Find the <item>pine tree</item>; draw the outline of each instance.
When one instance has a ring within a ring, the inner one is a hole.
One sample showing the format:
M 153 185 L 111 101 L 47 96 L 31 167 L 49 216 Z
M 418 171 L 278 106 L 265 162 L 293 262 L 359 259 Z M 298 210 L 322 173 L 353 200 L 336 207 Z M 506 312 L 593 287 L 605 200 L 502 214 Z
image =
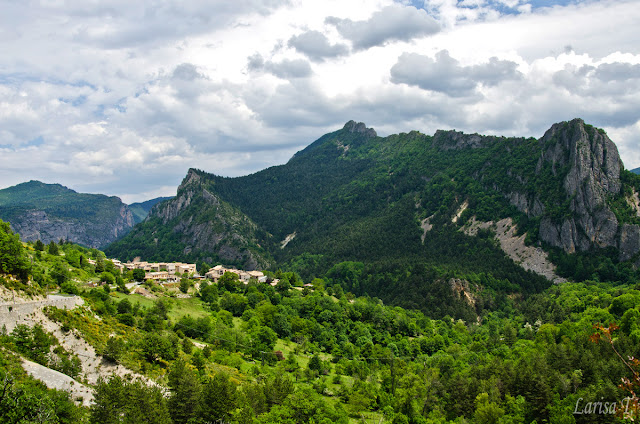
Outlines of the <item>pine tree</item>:
M 202 397 L 200 407 L 200 418 L 205 421 L 214 422 L 217 420 L 225 421 L 229 421 L 232 413 L 236 407 L 237 396 L 236 387 L 229 379 L 228 375 L 221 373 L 217 373 L 203 388 Z
M 199 410 L 202 388 L 197 376 L 193 370 L 181 359 L 175 362 L 168 375 L 169 385 L 171 392 L 168 402 L 172 420 L 176 424 L 184 424 L 195 418 Z
M 59 248 L 57 244 L 53 241 L 51 241 L 48 246 L 48 253 L 51 255 L 55 255 L 55 256 L 59 255 Z

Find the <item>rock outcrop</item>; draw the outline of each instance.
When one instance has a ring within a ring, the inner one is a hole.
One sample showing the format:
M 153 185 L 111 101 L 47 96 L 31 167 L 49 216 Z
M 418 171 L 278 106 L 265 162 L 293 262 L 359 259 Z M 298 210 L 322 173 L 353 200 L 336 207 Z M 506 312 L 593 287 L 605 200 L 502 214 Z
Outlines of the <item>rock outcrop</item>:
M 607 200 L 620 193 L 621 187 L 620 173 L 623 168 L 616 146 L 605 133 L 585 124 L 580 118 L 572 121 L 554 124 L 539 141 L 541 153 L 536 168 L 537 175 L 549 167 L 555 178 L 560 178 L 568 203 L 568 212 L 560 219 L 555 219 L 545 213 L 546 209 L 539 197 L 516 192 L 505 194 L 511 204 L 530 217 L 540 217 L 539 237 L 543 241 L 553 246 L 562 248 L 567 253 L 607 247 L 620 248 L 619 260 L 628 260 L 640 250 L 639 227 L 632 225 L 620 225 Z
M 476 303 L 476 298 L 473 292 L 478 292 L 478 287 L 471 288 L 468 281 L 456 278 L 449 278 L 448 283 L 455 298 L 459 300 L 463 300 L 465 302 L 470 306 L 474 307 Z
M 347 122 L 343 128 L 343 130 L 347 131 L 351 133 L 355 133 L 364 135 L 367 137 L 377 137 L 376 131 L 372 128 L 367 128 L 365 123 L 361 122 L 357 123 L 352 120 Z
M 433 144 L 443 150 L 457 150 L 467 148 L 480 148 L 486 146 L 496 139 L 496 137 L 490 136 L 483 136 L 476 134 L 465 134 L 465 133 L 453 130 L 437 130 L 433 137 Z
M 152 231 L 155 224 L 169 228 L 171 233 L 176 237 L 182 247 L 181 255 L 194 259 L 199 258 L 209 263 L 219 261 L 240 265 L 247 270 L 267 267 L 269 262 L 254 234 L 259 227 L 238 209 L 223 201 L 207 187 L 207 180 L 198 171 L 191 169 L 183 180 L 174 198 L 154 206 L 140 228 L 142 230 L 147 227 Z M 157 239 L 158 250 L 162 251 L 162 243 L 172 244 L 177 240 Z M 127 249 L 125 240 L 124 250 Z
M 587 250 L 593 247 L 618 247 L 618 223 L 615 215 L 607 206 L 607 196 L 619 193 L 621 187 L 620 176 L 622 165 L 617 148 L 607 135 L 585 125 L 582 120 L 577 119 L 567 123 L 554 124 L 540 140 L 540 145 L 549 147 L 544 149 L 538 163 L 538 171 L 548 162 L 556 175 L 561 173 L 561 169 L 569 169 L 564 178 L 563 185 L 570 202 L 571 216 L 556 224 L 550 219 L 543 219 L 540 228 L 540 235 L 543 240 L 570 253 Z

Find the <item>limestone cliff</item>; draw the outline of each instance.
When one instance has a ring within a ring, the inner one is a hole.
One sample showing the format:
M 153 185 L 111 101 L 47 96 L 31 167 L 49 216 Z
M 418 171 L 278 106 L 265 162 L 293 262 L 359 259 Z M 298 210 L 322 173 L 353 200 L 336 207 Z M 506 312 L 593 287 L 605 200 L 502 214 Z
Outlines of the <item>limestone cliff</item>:
M 219 262 L 240 266 L 248 270 L 267 267 L 270 262 L 256 235 L 261 229 L 238 209 L 221 200 L 209 187 L 210 183 L 206 175 L 191 168 L 178 188 L 176 197 L 153 206 L 144 222 L 140 224 L 124 239 L 108 247 L 107 252 L 122 259 L 140 255 L 146 260 L 181 260 L 204 261 L 208 263 Z M 147 249 L 140 250 L 138 241 L 148 242 L 150 237 L 152 242 Z
M 570 253 L 580 250 L 587 250 L 593 247 L 617 247 L 619 238 L 617 217 L 607 206 L 607 196 L 619 193 L 621 187 L 620 176 L 622 164 L 616 147 L 607 135 L 592 128 L 588 131 L 583 121 L 578 119 L 566 124 L 556 124 L 539 140 L 542 145 L 551 144 L 543 151 L 539 161 L 538 169 L 542 168 L 545 162 L 550 164 L 555 173 L 560 173 L 562 168 L 569 170 L 564 177 L 563 185 L 570 202 L 571 216 L 566 217 L 562 222 L 553 222 L 548 217 L 542 220 L 540 226 L 540 237 L 545 241 Z
M 620 177 L 623 166 L 616 146 L 604 132 L 587 125 L 580 118 L 571 121 L 554 124 L 538 142 L 541 153 L 537 162 L 536 175 L 550 171 L 562 186 L 566 199 L 566 208 L 561 216 L 550 214 L 548 209 L 561 207 L 544 202 L 545 193 L 534 193 L 511 192 L 506 194 L 511 204 L 529 216 L 540 218 L 539 237 L 542 241 L 571 253 L 589 250 L 593 248 L 620 248 L 619 260 L 628 260 L 640 250 L 640 229 L 634 225 L 620 225 L 609 204 L 609 199 L 621 192 L 621 181 Z
M 34 241 L 39 239 L 45 244 L 52 241 L 67 240 L 89 247 L 100 248 L 105 246 L 128 232 L 134 225 L 132 216 L 126 205 L 122 205 L 114 214 L 113 219 L 106 221 L 92 222 L 79 219 L 71 220 L 49 215 L 46 211 L 37 209 L 25 210 L 23 214 L 11 220 L 11 226 L 14 231 L 20 234 L 23 241 Z
M 9 222 L 13 230 L 19 233 L 23 241 L 34 241 L 39 239 L 45 243 L 52 241 L 67 240 L 90 247 L 101 248 L 127 233 L 135 225 L 131 211 L 119 198 L 100 195 L 79 193 L 57 184 L 46 184 L 36 181 L 32 181 L 8 188 L 0 191 L 0 218 Z

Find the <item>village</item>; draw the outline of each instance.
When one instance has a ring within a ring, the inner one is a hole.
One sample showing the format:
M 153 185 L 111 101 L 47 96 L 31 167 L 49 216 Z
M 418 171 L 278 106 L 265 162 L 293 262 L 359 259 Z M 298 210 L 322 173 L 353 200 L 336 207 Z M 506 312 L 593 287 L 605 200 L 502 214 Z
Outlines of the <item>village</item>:
M 203 280 L 208 279 L 215 283 L 227 272 L 235 273 L 243 284 L 248 284 L 252 278 L 261 283 L 267 283 L 267 278 L 263 272 L 259 271 L 247 271 L 234 268 L 228 268 L 221 265 L 218 265 L 209 269 L 204 276 L 198 274 L 197 268 L 196 264 L 183 263 L 179 262 L 163 262 L 153 263 L 142 261 L 137 258 L 131 262 L 123 263 L 116 259 L 106 259 L 113 264 L 114 268 L 124 273 L 130 270 L 140 269 L 145 271 L 145 280 L 151 280 L 157 282 L 177 283 L 186 273 L 190 278 Z M 89 263 L 95 266 L 97 261 L 88 258 Z M 279 282 L 276 278 L 269 283 L 274 286 Z
M 130 282 L 124 285 L 130 292 L 149 297 L 154 297 L 148 290 L 141 286 L 141 283 L 152 284 L 168 287 L 174 287 L 184 281 L 183 279 L 195 280 L 193 287 L 198 291 L 202 281 L 209 281 L 217 284 L 226 273 L 237 274 L 238 282 L 248 286 L 251 282 L 256 283 L 268 284 L 273 287 L 278 286 L 280 279 L 265 275 L 263 271 L 253 270 L 248 271 L 221 265 L 212 266 L 204 275 L 199 274 L 196 264 L 177 262 L 147 262 L 135 257 L 133 261 L 124 263 L 117 259 L 107 259 L 103 261 L 113 264 L 114 269 L 124 274 L 136 270 L 144 270 L 144 276 L 138 271 L 138 275 L 133 277 Z M 300 286 L 289 286 L 290 289 L 301 291 L 306 289 L 314 291 L 314 284 L 307 283 Z M 89 283 L 89 286 L 94 287 L 107 284 L 105 281 Z M 99 261 L 92 259 L 85 259 L 89 264 L 96 266 Z M 184 296 L 182 293 L 177 296 Z

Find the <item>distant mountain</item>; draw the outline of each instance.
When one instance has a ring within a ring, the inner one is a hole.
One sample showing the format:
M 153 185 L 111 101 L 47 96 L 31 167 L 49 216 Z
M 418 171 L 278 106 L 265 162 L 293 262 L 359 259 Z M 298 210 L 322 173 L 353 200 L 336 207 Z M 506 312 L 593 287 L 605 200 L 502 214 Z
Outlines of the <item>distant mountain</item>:
M 632 172 L 636 174 L 640 174 L 640 168 L 637 168 L 630 171 L 631 172 Z
M 132 213 L 135 223 L 142 222 L 147 216 L 153 206 L 158 203 L 172 198 L 170 197 L 158 197 L 153 199 L 142 202 L 133 203 L 128 205 Z
M 505 287 L 509 290 L 536 291 L 553 279 L 553 267 L 539 265 L 549 255 L 560 274 L 570 278 L 589 278 L 609 267 L 607 260 L 617 263 L 636 259 L 640 250 L 640 214 L 633 194 L 640 191 L 640 178 L 622 168 L 617 148 L 605 133 L 578 119 L 553 125 L 540 139 L 510 138 L 438 130 L 432 137 L 415 131 L 382 137 L 362 123 L 348 122 L 341 130 L 325 135 L 295 155 L 288 163 L 239 178 L 226 178 L 191 169 L 181 184 L 177 197 L 153 208 L 147 220 L 134 228 L 132 232 L 106 249 L 109 254 L 124 259 L 147 254 L 154 260 L 184 259 L 242 264 L 270 264 L 296 270 L 305 277 L 320 276 L 341 281 L 346 289 L 378 296 L 411 308 L 442 290 L 442 284 L 453 287 L 452 276 L 464 276 L 467 282 L 478 281 L 482 286 Z M 526 267 L 540 275 L 524 270 L 520 265 L 530 262 Z M 522 242 L 525 238 L 533 253 Z
M 103 247 L 129 231 L 135 223 L 130 208 L 117 197 L 94 194 L 78 193 L 59 184 L 47 184 L 37 181 L 31 181 L 0 190 L 0 219 L 9 222 L 13 230 L 21 236 L 22 240 L 31 241 L 39 239 L 46 243 L 62 239 L 69 240 L 90 247 Z

